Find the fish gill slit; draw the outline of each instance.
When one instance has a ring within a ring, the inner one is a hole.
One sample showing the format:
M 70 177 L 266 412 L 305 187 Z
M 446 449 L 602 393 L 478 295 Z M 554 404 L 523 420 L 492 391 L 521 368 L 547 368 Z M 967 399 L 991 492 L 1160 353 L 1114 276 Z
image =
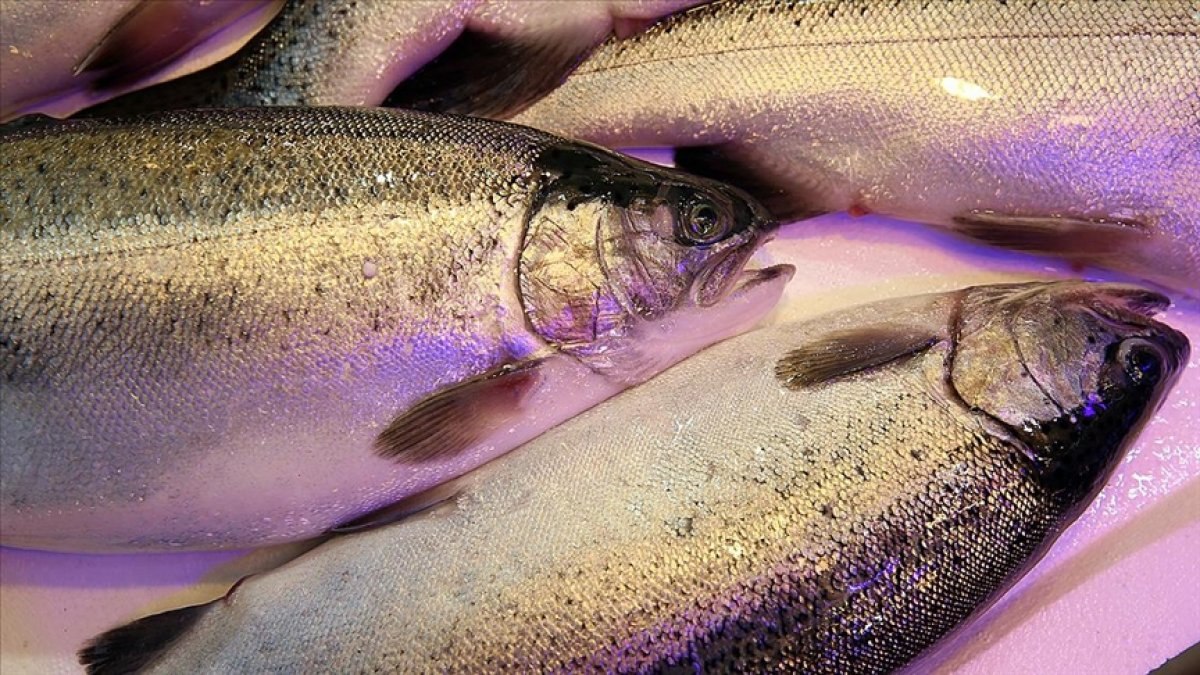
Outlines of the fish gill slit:
M 965 409 L 981 415 L 1006 432 L 1006 441 L 1015 445 L 1021 453 L 1036 464 L 1037 460 L 1032 448 L 1019 438 L 1012 427 L 988 411 L 969 404 L 954 384 L 952 374 L 962 333 L 962 317 L 968 289 L 961 289 L 954 294 L 955 298 L 952 306 L 950 332 L 950 349 L 946 359 L 946 366 L 943 371 L 943 389 L 953 400 Z

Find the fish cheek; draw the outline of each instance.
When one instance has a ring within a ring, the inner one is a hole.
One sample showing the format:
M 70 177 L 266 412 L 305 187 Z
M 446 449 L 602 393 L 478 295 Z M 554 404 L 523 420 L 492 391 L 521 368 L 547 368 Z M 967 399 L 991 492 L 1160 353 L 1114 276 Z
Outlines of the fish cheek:
M 578 356 L 590 353 L 598 340 L 623 334 L 627 320 L 624 308 L 613 294 L 597 251 L 599 230 L 604 229 L 603 223 L 613 217 L 611 211 L 595 200 L 575 204 L 566 195 L 549 200 L 532 217 L 526 231 L 518 265 L 518 287 L 522 306 L 530 328 L 558 351 Z
M 646 213 L 631 213 L 613 220 L 597 246 L 607 284 L 615 298 L 632 314 L 642 319 L 654 319 L 677 307 L 689 289 L 699 270 L 703 268 L 703 255 L 696 257 L 693 248 L 675 242 L 670 232 L 673 220 L 669 206 L 661 205 Z
M 1011 428 L 1018 429 L 1032 420 L 1054 419 L 1063 412 L 1044 392 L 1024 364 L 1023 356 L 1012 334 L 1012 330 L 1003 311 L 988 314 L 982 321 L 973 322 L 969 316 L 964 322 L 964 331 L 956 342 L 950 376 L 952 385 L 959 396 L 970 407 L 983 412 Z
M 1019 353 L 1025 368 L 1047 397 L 1055 402 L 1060 410 L 1075 410 L 1086 402 L 1085 392 L 1096 391 L 1099 372 L 1104 366 L 1104 346 L 1119 340 L 1115 335 L 1090 313 L 1070 304 L 1065 306 L 1039 302 L 1032 303 L 1020 312 L 1013 323 L 1013 331 Z
M 1165 353 L 1143 338 L 1135 337 L 1108 345 L 1108 357 L 1097 378 L 1097 383 L 1084 402 L 1066 411 L 1058 417 L 1026 429 L 1023 435 L 1040 461 L 1039 482 L 1059 498 L 1073 504 L 1086 504 L 1107 478 L 1117 460 L 1155 409 L 1171 378 L 1171 370 Z

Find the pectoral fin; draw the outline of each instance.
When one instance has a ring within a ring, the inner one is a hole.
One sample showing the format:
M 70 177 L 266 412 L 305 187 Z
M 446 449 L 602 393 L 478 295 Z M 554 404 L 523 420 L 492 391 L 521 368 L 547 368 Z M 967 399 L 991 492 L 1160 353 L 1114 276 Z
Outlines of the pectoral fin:
M 757 159 L 753 152 L 736 143 L 728 143 L 723 145 L 680 147 L 675 150 L 675 163 L 678 168 L 703 176 L 733 185 L 743 190 L 759 201 L 781 222 L 790 222 L 820 215 L 825 210 L 817 206 L 819 203 L 802 181 L 792 181 L 783 175 L 779 175 Z
M 875 326 L 831 333 L 789 352 L 776 362 L 775 375 L 790 389 L 798 389 L 854 373 L 868 370 L 909 355 L 919 353 L 939 341 L 942 337 L 926 328 L 907 326 Z
M 522 403 L 540 380 L 539 367 L 541 358 L 504 366 L 431 395 L 394 419 L 376 439 L 375 448 L 379 455 L 409 464 L 418 464 L 450 458 L 468 449 L 519 416 Z
M 384 101 L 384 106 L 503 119 L 512 117 L 557 87 L 597 45 L 593 39 L 576 40 L 569 35 L 531 36 L 523 40 L 506 39 L 467 29 L 450 47 L 399 85 Z
M 1041 216 L 1013 215 L 984 210 L 976 210 L 953 218 L 953 230 L 969 238 L 998 247 L 1027 252 L 1049 254 L 1074 259 L 1088 259 L 1116 254 L 1144 239 L 1150 233 L 1145 224 L 1131 219 L 1074 217 L 1067 215 Z

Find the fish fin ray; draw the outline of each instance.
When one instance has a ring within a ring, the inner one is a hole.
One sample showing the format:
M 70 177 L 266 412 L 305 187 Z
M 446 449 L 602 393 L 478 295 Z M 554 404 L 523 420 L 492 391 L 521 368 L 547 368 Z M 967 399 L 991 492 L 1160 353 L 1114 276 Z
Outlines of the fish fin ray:
M 953 218 L 952 231 L 979 242 L 1017 251 L 1050 254 L 1075 259 L 1116 254 L 1135 244 L 1149 233 L 1147 226 L 1139 221 L 1121 218 L 1096 218 L 1069 216 L 1037 216 L 1006 214 L 992 211 L 976 210 Z
M 136 672 L 150 665 L 204 616 L 216 601 L 186 607 L 148 616 L 107 631 L 89 640 L 77 653 L 79 661 L 86 669 L 88 675 L 116 675 Z
M 502 366 L 431 395 L 395 418 L 376 438 L 375 449 L 380 456 L 409 464 L 419 464 L 455 456 L 514 418 L 522 402 L 540 381 L 539 367 L 543 359 L 533 359 Z
M 788 352 L 776 362 L 775 371 L 776 377 L 790 389 L 800 389 L 847 375 L 872 369 L 903 357 L 924 351 L 940 340 L 941 336 L 926 328 L 916 327 L 871 326 L 862 328 L 833 332 Z
M 384 106 L 503 119 L 512 117 L 556 88 L 597 45 L 594 41 L 553 40 L 544 38 L 506 39 L 468 28 L 443 52 L 400 84 L 384 101 Z
M 441 511 L 452 503 L 463 492 L 463 479 L 459 478 L 439 485 L 362 515 L 332 528 L 329 533 L 340 535 L 374 529 L 412 518 L 418 515 L 426 516 Z
M 715 145 L 679 147 L 675 152 L 675 165 L 683 170 L 733 185 L 743 190 L 759 201 L 782 223 L 817 216 L 826 211 L 816 206 L 816 201 L 808 196 L 803 188 L 771 175 L 769 171 L 757 163 L 736 142 Z

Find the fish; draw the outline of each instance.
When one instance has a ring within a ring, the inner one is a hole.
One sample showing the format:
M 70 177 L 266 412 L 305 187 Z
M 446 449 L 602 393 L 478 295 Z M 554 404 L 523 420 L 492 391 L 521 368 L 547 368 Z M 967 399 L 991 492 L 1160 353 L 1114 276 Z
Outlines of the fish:
M 933 2 L 719 0 L 670 17 L 625 40 L 610 40 L 566 76 L 562 85 L 537 100 L 511 101 L 508 107 L 522 112 L 500 118 L 612 147 L 676 146 L 676 166 L 738 185 L 763 201 L 782 221 L 795 221 L 823 212 L 875 213 L 935 225 L 977 242 L 1068 259 L 1076 265 L 1108 268 L 1195 296 L 1200 292 L 1200 89 L 1194 66 L 1200 62 L 1200 14 L 1194 1 L 1105 0 Z M 446 97 L 424 107 L 472 112 L 448 87 Z
M 77 551 L 168 550 L 262 546 L 311 537 L 454 477 L 715 341 L 748 329 L 770 312 L 794 270 L 787 264 L 748 270 L 747 261 L 778 227 L 766 210 L 737 189 L 523 127 L 457 116 L 376 109 L 275 107 L 171 112 L 124 120 L 85 119 L 27 124 L 0 136 L 0 540 L 6 546 Z
M 1190 356 L 1187 337 L 1153 318 L 1170 301 L 1136 285 L 1063 281 L 980 286 L 850 308 L 804 322 L 774 324 L 715 345 L 461 478 L 444 500 L 405 520 L 332 539 L 280 568 L 241 580 L 220 600 L 141 618 L 92 639 L 79 653 L 89 673 L 188 672 L 201 665 L 219 672 L 729 672 L 886 673 L 910 661 L 996 599 L 1039 559 L 1096 494 L 1138 431 L 1160 406 Z
M 528 92 L 524 99 L 546 93 L 559 81 L 537 77 L 540 72 L 559 71 L 577 63 L 616 30 L 620 35 L 678 8 L 696 4 L 694 0 L 657 0 L 637 2 L 602 0 L 564 4 L 555 0 L 449 0 L 410 2 L 379 0 L 347 3 L 342 0 L 294 0 L 234 56 L 200 72 L 122 97 L 84 112 L 85 116 L 113 116 L 169 109 L 279 105 L 377 106 L 402 83 L 409 98 L 442 94 L 444 82 L 454 82 L 458 92 L 478 105 L 506 99 L 512 91 Z
M 0 4 L 0 49 L 4 49 L 4 59 L 0 61 L 0 123 L 25 114 L 39 113 L 63 116 L 121 93 L 194 72 L 229 56 L 266 25 L 284 4 L 284 0 L 223 0 L 219 3 L 184 0 L 23 0 Z

